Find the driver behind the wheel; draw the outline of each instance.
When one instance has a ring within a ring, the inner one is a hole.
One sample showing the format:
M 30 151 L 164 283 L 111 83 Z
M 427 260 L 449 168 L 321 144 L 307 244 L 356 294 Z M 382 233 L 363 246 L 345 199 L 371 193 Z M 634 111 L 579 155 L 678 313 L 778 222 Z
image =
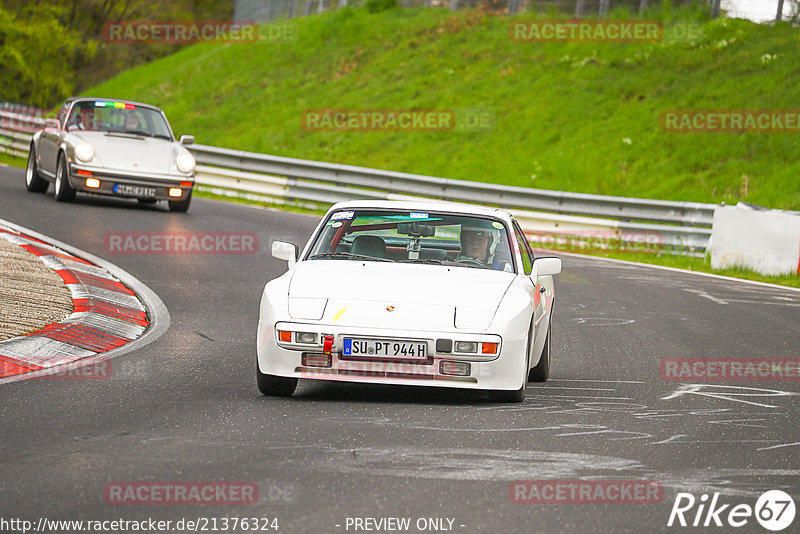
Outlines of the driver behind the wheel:
M 501 239 L 499 230 L 495 228 L 484 226 L 477 223 L 462 223 L 460 232 L 461 250 L 456 261 L 473 260 L 489 268 L 497 270 L 511 270 L 510 258 L 502 257 L 498 250 Z

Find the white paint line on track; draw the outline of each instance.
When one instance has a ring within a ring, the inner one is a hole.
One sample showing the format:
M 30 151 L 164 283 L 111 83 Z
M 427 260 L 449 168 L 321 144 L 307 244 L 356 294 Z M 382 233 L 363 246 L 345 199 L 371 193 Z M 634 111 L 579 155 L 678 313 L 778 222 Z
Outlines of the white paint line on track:
M 570 256 L 589 260 L 609 262 L 626 266 L 637 266 L 699 276 L 728 281 L 747 284 L 800 293 L 800 288 L 798 288 L 738 278 L 715 274 L 658 265 L 594 256 L 568 252 L 544 249 L 535 249 L 549 254 Z
M 759 451 L 761 451 L 775 449 L 786 447 L 795 446 L 800 446 L 800 442 L 797 442 L 793 443 L 783 444 L 767 447 L 756 449 Z

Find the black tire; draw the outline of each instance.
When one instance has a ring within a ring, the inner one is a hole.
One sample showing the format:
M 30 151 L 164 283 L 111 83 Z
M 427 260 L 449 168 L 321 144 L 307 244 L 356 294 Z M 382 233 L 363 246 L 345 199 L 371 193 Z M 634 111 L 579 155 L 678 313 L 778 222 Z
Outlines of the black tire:
M 550 356 L 552 313 L 551 315 L 545 341 L 539 363 L 534 368 L 529 371 L 528 378 L 528 382 L 544 382 L 549 378 L 551 354 Z
M 66 160 L 63 153 L 59 155 L 54 188 L 54 196 L 57 202 L 71 202 L 75 199 L 76 191 L 70 186 L 68 178 L 69 169 L 66 163 Z
M 190 191 L 188 195 L 184 199 L 175 201 L 171 200 L 168 201 L 169 207 L 169 212 L 176 212 L 183 213 L 187 212 L 190 206 L 191 202 L 192 192 Z
M 139 198 L 137 199 L 140 204 L 147 205 L 151 205 L 156 203 L 158 199 L 144 198 Z
M 269 396 L 275 396 L 288 397 L 294 393 L 299 379 L 293 378 L 280 377 L 261 373 L 257 363 L 256 368 L 258 390 L 264 395 Z
M 38 172 L 38 169 L 36 163 L 35 150 L 32 144 L 29 151 L 28 161 L 26 168 L 26 187 L 29 192 L 42 193 L 46 192 L 50 183 L 41 177 Z

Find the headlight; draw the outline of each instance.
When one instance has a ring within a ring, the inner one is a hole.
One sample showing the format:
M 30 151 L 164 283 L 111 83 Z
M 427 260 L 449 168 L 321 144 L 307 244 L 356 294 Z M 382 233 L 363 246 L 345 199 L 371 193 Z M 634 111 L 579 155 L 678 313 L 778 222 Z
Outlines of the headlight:
M 176 159 L 176 163 L 178 170 L 184 173 L 190 173 L 194 170 L 196 163 L 194 158 L 191 154 L 187 153 L 180 153 Z
M 94 151 L 91 145 L 87 144 L 89 143 L 82 142 L 75 147 L 75 157 L 79 160 L 83 162 L 88 162 L 92 160 L 94 156 Z

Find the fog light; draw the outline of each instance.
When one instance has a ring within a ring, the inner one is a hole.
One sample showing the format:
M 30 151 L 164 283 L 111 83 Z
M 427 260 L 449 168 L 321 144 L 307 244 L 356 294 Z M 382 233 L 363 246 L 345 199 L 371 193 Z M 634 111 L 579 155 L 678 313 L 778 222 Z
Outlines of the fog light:
M 304 353 L 301 358 L 301 362 L 303 366 L 308 367 L 324 367 L 331 368 L 331 354 L 322 354 Z
M 452 361 L 440 361 L 440 374 L 444 375 L 461 376 L 469 376 L 471 367 L 469 363 Z
M 94 178 L 88 178 L 85 180 L 85 184 L 87 188 L 99 188 L 100 186 L 100 182 L 98 179 Z
M 317 344 L 317 333 L 301 332 L 297 332 L 295 335 L 296 341 L 297 343 L 310 344 Z
M 292 333 L 289 331 L 278 331 L 278 337 L 279 341 L 288 343 L 291 342 L 292 337 Z
M 483 342 L 482 344 L 482 348 L 481 350 L 482 354 L 496 354 L 498 349 L 498 343 L 491 343 Z
M 172 197 L 177 198 L 182 196 L 182 189 L 180 188 L 170 188 L 168 193 L 170 197 Z
M 457 341 L 455 344 L 455 352 L 466 353 L 478 353 L 478 342 L 473 342 Z

